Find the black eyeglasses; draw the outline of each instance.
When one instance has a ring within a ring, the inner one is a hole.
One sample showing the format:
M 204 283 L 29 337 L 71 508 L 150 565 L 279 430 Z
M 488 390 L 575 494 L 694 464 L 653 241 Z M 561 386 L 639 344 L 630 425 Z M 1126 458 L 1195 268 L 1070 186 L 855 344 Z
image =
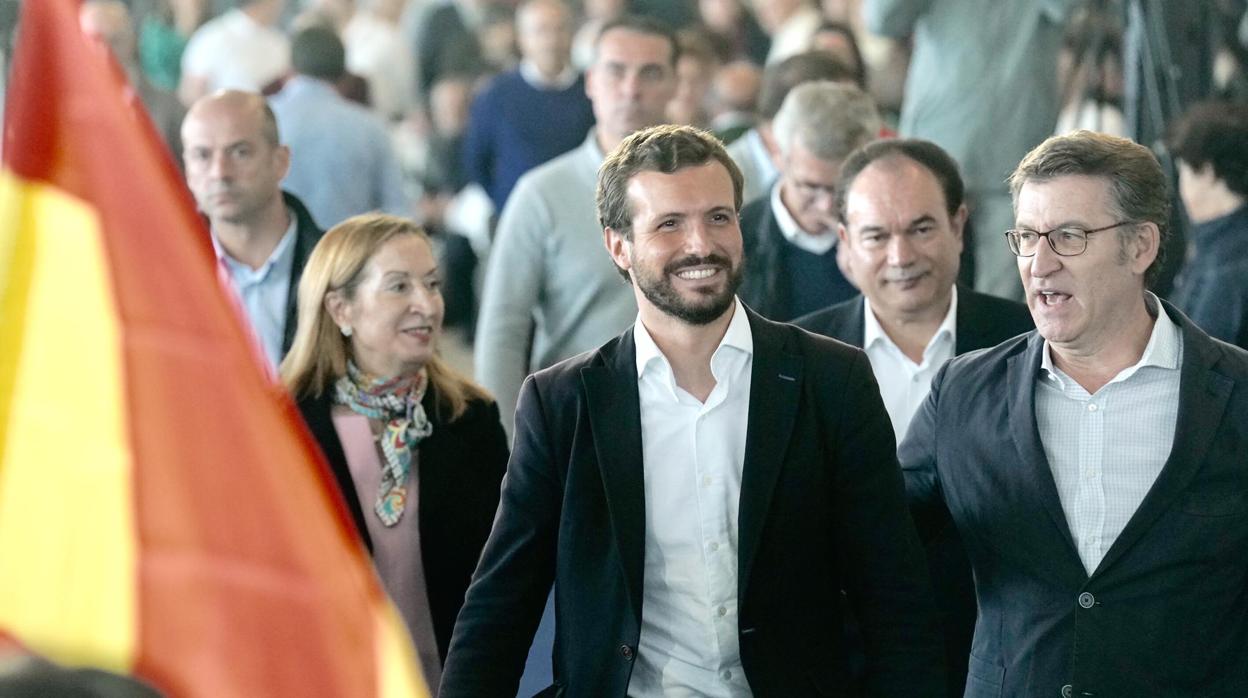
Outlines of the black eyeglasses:
M 1088 230 L 1073 226 L 1064 226 L 1044 233 L 1026 229 L 1012 229 L 1005 232 L 1006 239 L 1012 253 L 1020 257 L 1033 257 L 1037 252 L 1041 238 L 1045 238 L 1053 252 L 1060 256 L 1076 256 L 1083 253 L 1087 248 L 1089 235 L 1127 225 L 1135 225 L 1136 221 L 1122 221 L 1104 227 Z

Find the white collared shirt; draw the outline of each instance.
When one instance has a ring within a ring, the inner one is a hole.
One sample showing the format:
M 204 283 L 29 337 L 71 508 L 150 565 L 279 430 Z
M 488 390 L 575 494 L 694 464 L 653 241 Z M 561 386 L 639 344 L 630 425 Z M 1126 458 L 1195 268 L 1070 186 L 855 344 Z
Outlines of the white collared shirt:
M 245 311 L 251 327 L 272 367 L 276 368 L 281 362 L 286 320 L 287 303 L 293 267 L 297 219 L 294 213 L 288 209 L 290 222 L 285 233 L 263 265 L 255 270 L 230 256 L 214 235 L 212 241 L 219 265 L 227 271 L 230 283 Z
M 519 74 L 527 84 L 535 89 L 549 91 L 560 91 L 568 89 L 576 82 L 579 75 L 575 68 L 570 65 L 566 66 L 562 72 L 553 79 L 546 78 L 535 64 L 527 60 L 522 60 L 519 65 Z
M 939 327 L 924 349 L 922 363 L 916 364 L 897 346 L 880 325 L 867 298 L 863 297 L 864 329 L 863 343 L 893 427 L 897 443 L 903 440 L 913 417 L 929 393 L 931 382 L 942 365 L 955 354 L 956 338 L 957 289 L 955 285 L 951 292 L 949 308 Z
M 770 197 L 771 207 L 781 233 L 786 240 L 797 247 L 811 253 L 822 255 L 831 250 L 837 243 L 838 237 L 835 231 L 831 229 L 820 235 L 813 235 L 803 230 L 784 204 L 781 194 L 783 177 L 773 185 Z
M 1178 410 L 1183 343 L 1182 334 L 1150 292 L 1148 302 L 1157 313 L 1150 339 L 1139 362 L 1123 370 L 1093 395 L 1053 364 L 1049 345 L 1046 340 L 1035 395 L 1036 424 L 1071 533 L 1086 570 L 1090 576 L 1145 498 L 1172 450 Z
M 672 368 L 640 320 L 634 326 L 642 435 L 646 532 L 642 616 L 639 646 L 627 693 L 632 698 L 701 696 L 738 697 L 751 695 L 740 661 L 738 630 L 738 516 L 748 417 L 753 345 L 748 319 L 738 299 L 729 326 L 710 362 L 716 385 L 703 404 L 676 384 Z

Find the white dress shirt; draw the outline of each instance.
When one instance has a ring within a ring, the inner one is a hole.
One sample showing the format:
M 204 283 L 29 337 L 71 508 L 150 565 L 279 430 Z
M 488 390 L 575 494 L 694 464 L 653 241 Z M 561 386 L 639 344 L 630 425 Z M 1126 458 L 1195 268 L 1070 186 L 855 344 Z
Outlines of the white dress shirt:
M 1069 527 L 1086 570 L 1091 575 L 1132 516 L 1155 481 L 1172 449 L 1177 418 L 1183 344 L 1180 329 L 1170 320 L 1153 295 L 1149 294 L 1149 307 L 1157 312 L 1153 330 L 1140 361 L 1117 374 L 1093 395 L 1053 364 L 1049 344 L 1045 344 L 1035 395 L 1036 423 Z
M 805 251 L 821 255 L 831 250 L 837 244 L 838 238 L 836 231 L 830 228 L 822 234 L 818 235 L 811 234 L 802 229 L 784 204 L 781 195 L 781 188 L 782 182 L 778 181 L 772 187 L 770 198 L 772 211 L 782 235 L 788 242 Z
M 931 383 L 942 364 L 955 355 L 956 335 L 957 290 L 956 285 L 952 290 L 949 308 L 943 320 L 925 348 L 921 363 L 916 364 L 897 346 L 880 325 L 868 301 L 864 295 L 864 350 L 870 362 L 894 430 L 897 444 L 903 440 L 913 417 L 929 393 Z
M 676 384 L 671 366 L 639 319 L 634 327 L 642 435 L 645 512 L 645 540 L 642 617 L 638 650 L 627 693 L 632 698 L 703 696 L 733 698 L 751 695 L 740 661 L 738 633 L 738 516 L 751 382 L 753 338 L 743 306 L 737 300 L 732 321 L 710 361 L 716 384 L 704 404 Z

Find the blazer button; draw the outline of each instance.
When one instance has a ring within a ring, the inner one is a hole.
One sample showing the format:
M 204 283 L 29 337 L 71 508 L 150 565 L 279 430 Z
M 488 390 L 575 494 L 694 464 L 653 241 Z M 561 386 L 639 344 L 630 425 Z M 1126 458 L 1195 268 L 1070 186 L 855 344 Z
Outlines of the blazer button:
M 1072 698 L 1073 693 L 1073 689 L 1072 685 L 1068 684 L 1061 687 L 1061 694 L 1062 698 Z
M 630 645 L 621 645 L 619 650 L 622 657 L 628 661 L 632 660 L 634 654 L 633 650 Z
M 1094 596 L 1088 592 L 1083 592 L 1078 597 L 1078 604 L 1085 609 L 1090 609 L 1095 605 L 1096 601 Z

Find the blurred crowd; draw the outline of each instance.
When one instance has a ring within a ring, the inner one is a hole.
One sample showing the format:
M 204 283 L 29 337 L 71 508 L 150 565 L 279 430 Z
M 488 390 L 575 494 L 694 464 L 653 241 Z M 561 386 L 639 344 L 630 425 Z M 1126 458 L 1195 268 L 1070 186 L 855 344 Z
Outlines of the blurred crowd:
M 967 182 L 971 230 L 959 280 L 993 295 L 1016 298 L 1021 293 L 1008 251 L 996 235 L 1013 223 L 1005 177 L 1026 151 L 1048 135 L 1083 128 L 1159 142 L 1167 133 L 1149 133 L 1127 102 L 1147 106 L 1153 94 L 1129 94 L 1128 81 L 1148 87 L 1136 55 L 1153 42 L 1130 24 L 1135 3 L 1076 0 L 1005 2 L 982 17 L 970 2 L 917 3 L 886 0 L 551 0 L 89 0 L 82 11 L 83 30 L 107 42 L 181 165 L 181 120 L 194 101 L 225 88 L 270 95 L 282 142 L 293 154 L 281 187 L 301 200 L 322 230 L 361 212 L 375 210 L 411 217 L 432 233 L 447 267 L 448 322 L 470 341 L 475 333 L 488 257 L 511 191 L 525 172 L 580 145 L 608 104 L 595 105 L 584 78 L 595 62 L 595 42 L 602 26 L 626 14 L 652 17 L 677 32 L 680 50 L 669 89 L 661 85 L 662 113 L 647 119 L 707 128 L 733 147 L 746 175 L 746 204 L 767 193 L 781 173 L 773 119 L 789 89 L 799 81 L 828 79 L 855 85 L 868 95 L 880 120 L 878 134 L 929 138 L 951 152 Z M 1197 64 L 1200 72 L 1184 74 L 1182 106 L 1203 100 L 1248 101 L 1248 25 L 1242 0 L 1215 0 L 1181 15 L 1165 9 L 1174 73 Z M 1188 248 L 1174 249 L 1158 290 L 1169 293 Z M 525 364 L 526 372 L 567 355 L 562 349 Z M 7 0 L 0 18 L 12 27 L 20 1 Z M 820 53 L 825 64 L 812 68 L 809 53 Z M 1142 56 L 1154 64 L 1165 55 Z

